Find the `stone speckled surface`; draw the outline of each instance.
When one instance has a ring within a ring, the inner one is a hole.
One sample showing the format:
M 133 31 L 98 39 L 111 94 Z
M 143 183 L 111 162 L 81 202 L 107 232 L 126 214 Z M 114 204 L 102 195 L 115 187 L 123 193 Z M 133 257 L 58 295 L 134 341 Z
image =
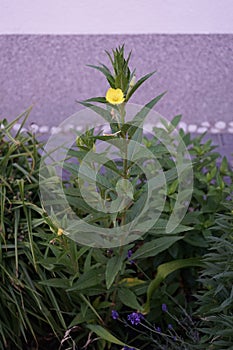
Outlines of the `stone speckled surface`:
M 74 101 L 91 97 L 104 95 L 108 87 L 102 74 L 85 66 L 87 64 L 98 64 L 98 61 L 108 63 L 104 49 L 110 50 L 118 45 L 125 43 L 126 51 L 133 50 L 131 64 L 132 68 L 137 67 L 137 78 L 156 69 L 157 72 L 136 94 L 132 101 L 141 105 L 163 91 L 168 90 L 167 94 L 157 106 L 157 110 L 164 116 L 169 119 L 176 114 L 181 113 L 185 122 L 192 123 L 207 121 L 213 123 L 219 120 L 232 121 L 233 103 L 233 35 L 229 34 L 195 35 L 171 35 L 149 34 L 146 35 L 0 35 L 0 68 L 0 116 L 11 119 L 32 104 L 35 105 L 31 114 L 31 121 L 41 124 L 56 125 L 80 108 Z
M 104 96 L 108 86 L 102 74 L 86 66 L 86 64 L 98 64 L 98 61 L 109 64 L 104 51 L 125 43 L 126 51 L 132 50 L 131 68 L 137 67 L 137 79 L 149 72 L 156 70 L 156 74 L 141 87 L 131 101 L 135 103 L 143 104 L 167 89 L 167 94 L 157 105 L 156 110 L 166 118 L 170 119 L 177 114 L 183 114 L 183 122 L 190 124 L 200 124 L 208 121 L 211 126 L 220 121 L 224 121 L 228 124 L 233 121 L 233 34 L 183 35 L 147 34 L 145 35 L 0 35 L 0 119 L 6 118 L 12 120 L 33 103 L 33 107 L 29 121 L 42 126 L 56 126 L 69 116 L 82 108 L 75 101 L 97 96 Z M 233 149 L 233 134 L 225 134 L 228 130 L 221 130 L 223 136 L 217 136 L 223 153 L 228 155 Z

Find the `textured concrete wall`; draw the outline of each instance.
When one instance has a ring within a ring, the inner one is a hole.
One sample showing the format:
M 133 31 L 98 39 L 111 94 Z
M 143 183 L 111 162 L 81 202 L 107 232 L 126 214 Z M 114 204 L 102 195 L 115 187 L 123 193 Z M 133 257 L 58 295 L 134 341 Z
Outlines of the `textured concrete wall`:
M 12 119 L 30 105 L 34 105 L 30 120 L 41 125 L 56 125 L 80 108 L 74 101 L 104 95 L 108 87 L 104 78 L 101 74 L 85 66 L 87 64 L 96 64 L 100 61 L 108 63 L 104 48 L 109 50 L 125 42 L 126 51 L 133 50 L 131 68 L 137 67 L 137 78 L 156 69 L 157 73 L 136 93 L 132 102 L 143 104 L 163 91 L 168 90 L 167 94 L 158 105 L 157 110 L 165 117 L 171 119 L 174 115 L 179 113 L 183 114 L 183 121 L 189 124 L 202 124 L 216 131 L 216 124 L 220 121 L 226 123 L 222 131 L 233 130 L 232 116 L 233 106 L 233 62 L 232 58 L 233 48 L 233 35 L 170 35 L 150 34 L 146 35 L 48 35 L 0 35 L 0 118 Z

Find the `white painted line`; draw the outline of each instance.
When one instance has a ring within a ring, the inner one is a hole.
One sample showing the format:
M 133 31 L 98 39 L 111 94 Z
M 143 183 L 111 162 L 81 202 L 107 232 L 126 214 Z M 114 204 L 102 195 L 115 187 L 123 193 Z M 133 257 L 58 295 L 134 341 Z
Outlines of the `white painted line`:
M 215 123 L 215 128 L 222 130 L 226 128 L 226 123 L 223 121 L 219 121 Z
M 219 133 L 219 129 L 213 128 L 211 128 L 210 131 L 210 133 L 215 134 Z
M 51 131 L 50 131 L 52 135 L 55 134 L 57 134 L 61 132 L 62 131 L 60 127 L 54 127 L 54 125 L 51 129 Z
M 33 123 L 30 125 L 30 129 L 33 133 L 37 133 L 39 130 L 39 126 L 37 124 Z
M 200 127 L 196 130 L 198 131 L 196 132 L 201 134 L 207 131 L 209 129 L 206 127 Z
M 39 132 L 42 133 L 48 133 L 49 131 L 49 126 L 44 125 L 40 127 L 39 128 Z
M 179 122 L 177 129 L 182 129 L 186 132 L 195 133 L 195 132 L 200 133 L 208 132 L 213 134 L 222 133 L 226 130 L 226 132 L 231 133 L 233 132 L 233 122 L 228 122 L 228 124 L 223 121 L 217 121 L 214 126 L 207 122 L 203 122 L 199 125 L 195 124 L 188 124 L 184 122 Z M 61 130 L 61 127 L 54 126 L 50 127 L 48 125 L 44 125 L 40 126 L 34 123 L 32 123 L 29 128 L 30 131 L 34 133 L 39 133 L 44 134 L 48 133 L 55 134 L 62 132 L 67 133 L 73 129 L 80 132 L 84 132 L 84 128 L 81 126 L 74 127 L 74 125 L 69 124 L 65 126 Z M 161 122 L 157 122 L 155 125 L 151 123 L 147 123 L 144 125 L 145 129 L 149 132 L 153 131 L 153 127 L 161 128 L 166 130 L 166 128 Z M 110 133 L 109 125 L 103 125 L 101 130 L 105 133 Z M 21 128 L 21 124 L 17 123 L 13 126 L 13 130 L 17 132 Z M 0 129 L 4 128 L 4 124 L 0 124 Z M 23 131 L 29 131 L 25 128 L 22 128 Z
M 201 126 L 209 128 L 210 127 L 210 123 L 207 121 L 205 121 L 201 123 Z
M 195 124 L 192 124 L 188 125 L 188 131 L 191 132 L 196 132 L 197 129 L 197 125 Z

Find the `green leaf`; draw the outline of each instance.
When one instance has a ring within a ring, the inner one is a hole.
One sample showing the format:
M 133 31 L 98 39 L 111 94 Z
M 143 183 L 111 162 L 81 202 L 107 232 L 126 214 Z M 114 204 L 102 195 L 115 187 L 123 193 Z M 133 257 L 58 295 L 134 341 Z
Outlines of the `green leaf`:
M 86 312 L 86 313 L 84 316 L 82 312 L 78 312 L 75 316 L 71 322 L 68 327 L 71 328 L 80 324 L 92 323 L 96 319 L 93 314 L 93 311 L 91 309 L 87 309 Z
M 183 237 L 173 237 L 165 236 L 167 237 L 162 237 L 146 243 L 139 248 L 132 256 L 132 259 L 145 258 L 158 255 L 158 254 L 167 249 L 179 240 L 183 239 Z
M 99 174 L 96 175 L 96 174 L 95 170 L 90 167 L 88 163 L 84 163 L 81 169 L 80 169 L 79 165 L 70 163 L 64 163 L 63 167 L 75 176 L 79 177 L 79 179 L 82 179 L 89 182 L 89 184 L 96 184 L 103 188 L 108 189 L 112 187 L 112 185 L 108 180 L 107 178 Z M 104 160 L 105 162 L 106 158 L 100 154 L 94 154 L 93 152 L 93 160 L 98 161 L 101 165 L 101 158 L 103 162 Z M 91 157 L 91 153 L 89 153 L 89 157 Z
M 109 260 L 108 261 L 106 268 L 105 277 L 106 275 L 106 283 L 107 289 L 109 289 L 113 283 L 118 273 L 121 269 L 123 260 L 122 256 L 117 257 L 116 255 Z
M 166 234 L 166 229 L 168 221 L 169 220 L 162 219 L 158 219 L 155 225 L 150 229 L 148 233 L 151 235 L 157 235 Z M 193 230 L 193 227 L 191 227 L 180 224 L 171 232 L 169 234 L 175 235 L 174 234 L 182 233 Z M 189 223 L 193 223 L 192 221 Z
M 92 255 L 93 249 L 91 248 L 88 253 L 85 260 L 84 267 L 84 274 L 90 270 L 91 270 L 91 265 Z
M 129 127 L 128 132 L 128 133 L 131 138 L 138 129 L 138 127 L 142 128 L 146 117 L 150 111 L 159 101 L 166 93 L 166 92 L 163 93 L 153 99 L 149 102 L 137 113 L 133 119 L 129 124 L 133 124 Z
M 96 102 L 103 103 L 107 103 L 106 98 L 104 97 L 92 97 L 94 98 L 90 98 L 86 100 L 84 101 L 86 102 Z
M 180 121 L 182 117 L 182 115 L 178 115 L 176 116 L 172 119 L 171 124 L 174 128 L 176 128 Z
M 80 294 L 80 295 L 83 300 L 86 304 L 98 318 L 102 324 L 103 323 L 104 323 L 101 317 L 98 313 L 94 307 L 85 296 L 81 293 Z
M 179 182 L 177 178 L 176 180 L 174 180 L 171 184 L 168 189 L 168 196 L 172 195 L 173 194 L 174 194 L 177 189 L 179 185 Z
M 8 131 L 12 131 L 11 130 L 16 123 L 19 123 L 19 120 L 22 118 L 24 118 L 22 122 L 20 124 L 20 128 L 15 136 L 16 139 L 19 134 L 27 119 L 28 118 L 31 111 L 33 107 L 32 105 L 28 108 L 18 116 L 11 122 L 7 123 L 7 124 L 4 131 L 6 132 L 7 136 L 9 136 Z M 14 142 L 15 142 L 13 138 L 11 136 L 10 139 Z
M 122 303 L 127 306 L 133 309 L 142 311 L 142 307 L 141 306 L 138 302 L 135 294 L 128 288 L 119 288 L 118 293 L 118 295 Z
M 109 111 L 106 110 L 98 106 L 96 106 L 88 102 L 84 101 L 76 101 L 85 107 L 86 107 L 91 109 L 99 115 L 108 122 L 110 123 L 112 121 L 112 117 Z
M 108 81 L 112 88 L 113 87 L 114 89 L 115 85 L 115 81 L 114 78 L 111 73 L 109 69 L 104 65 L 100 66 L 91 65 L 87 65 L 87 66 L 95 69 L 99 71 L 104 74 Z
M 115 81 L 115 87 L 116 89 L 119 88 L 125 93 L 129 82 L 128 81 L 127 76 L 126 78 L 123 72 L 122 72 L 116 76 Z
M 224 175 L 228 175 L 229 173 L 229 164 L 227 160 L 226 156 L 224 156 L 221 163 L 220 168 L 220 173 Z
M 114 336 L 108 331 L 106 329 L 99 325 L 87 325 L 88 330 L 89 329 L 96 334 L 101 338 L 111 343 L 117 344 L 118 345 L 125 346 L 125 343 L 122 342 Z
M 64 169 L 68 171 L 73 175 L 77 177 L 79 172 L 79 165 L 77 164 L 66 162 L 68 163 L 64 163 L 63 168 L 64 166 Z
M 80 290 L 86 289 L 91 287 L 96 286 L 100 284 L 103 278 L 103 269 L 101 268 L 97 268 L 99 269 L 92 269 L 88 271 L 81 275 L 77 281 L 77 282 L 74 283 L 72 287 L 67 290 L 67 291 Z
M 39 284 L 48 286 L 56 288 L 59 288 L 66 289 L 70 287 L 70 281 L 68 280 L 63 279 L 59 278 L 55 278 L 46 280 L 42 281 L 39 281 Z
M 150 310 L 150 301 L 152 296 L 156 289 L 158 289 L 162 281 L 163 282 L 167 276 L 173 272 L 182 268 L 198 266 L 203 268 L 204 264 L 201 259 L 202 258 L 196 257 L 198 258 L 181 259 L 162 264 L 158 267 L 156 277 L 150 283 L 147 290 L 147 300 L 144 306 L 143 312 L 148 313 Z
M 187 233 L 185 234 L 184 238 L 184 242 L 188 243 L 190 245 L 203 248 L 207 248 L 209 245 L 208 241 L 204 238 L 202 233 L 197 232 L 193 231 L 195 232 Z
M 128 93 L 126 97 L 126 100 L 125 101 L 127 102 L 136 90 L 149 78 L 157 71 L 153 71 L 153 72 L 146 75 L 139 79 Z
M 114 68 L 114 62 L 109 52 L 105 50 L 105 51 L 108 56 L 113 67 Z M 115 70 L 116 69 L 114 69 L 114 70 Z

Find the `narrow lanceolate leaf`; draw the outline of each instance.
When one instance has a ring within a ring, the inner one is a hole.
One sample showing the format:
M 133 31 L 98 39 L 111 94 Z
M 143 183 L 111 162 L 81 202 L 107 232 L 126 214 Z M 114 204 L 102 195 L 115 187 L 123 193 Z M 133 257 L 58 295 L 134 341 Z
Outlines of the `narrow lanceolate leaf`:
M 23 118 L 24 119 L 20 122 L 20 126 L 18 130 L 17 131 L 16 135 L 14 136 L 14 142 L 16 142 L 15 140 L 16 140 L 25 124 L 28 118 L 33 107 L 32 105 L 28 108 L 13 121 L 7 125 L 5 131 L 8 136 L 12 136 L 6 131 L 10 131 L 13 126 L 19 121 L 19 119 Z M 10 138 L 13 142 L 13 138 L 11 137 Z
M 124 343 L 111 334 L 111 333 L 101 326 L 99 325 L 88 325 L 87 328 L 89 329 L 100 337 L 100 338 L 105 340 L 111 343 L 123 346 L 125 346 L 125 343 Z
M 98 268 L 96 269 L 92 269 L 88 271 L 81 275 L 77 281 L 77 282 L 74 283 L 72 287 L 67 290 L 69 291 L 75 290 L 77 291 L 96 286 L 100 285 L 101 281 L 102 283 L 103 275 L 103 270 L 102 268 Z
M 139 248 L 132 256 L 132 259 L 145 258 L 152 256 L 155 256 L 167 249 L 171 246 L 176 242 L 184 238 L 182 237 L 169 237 L 165 236 L 167 237 L 162 237 L 146 243 Z
M 109 111 L 98 106 L 96 106 L 88 102 L 84 101 L 76 101 L 85 107 L 89 108 L 91 109 L 99 115 L 108 122 L 110 122 L 112 121 L 112 117 Z
M 128 132 L 129 136 L 132 137 L 137 130 L 138 127 L 142 128 L 146 117 L 149 113 L 150 111 L 159 101 L 166 93 L 166 92 L 163 93 L 153 99 L 149 102 L 136 114 L 134 118 L 130 123 L 131 124 L 133 124 L 129 127 Z
M 171 124 L 175 129 L 177 127 L 182 117 L 182 115 L 177 115 L 172 119 Z
M 115 87 L 114 82 L 115 84 L 115 80 L 110 71 L 105 65 L 99 66 L 91 65 L 87 65 L 87 66 L 95 69 L 99 71 L 104 74 L 108 81 L 111 86 L 112 87 L 114 88 Z
M 165 219 L 158 219 L 156 223 L 148 232 L 150 235 L 159 236 L 166 234 L 167 220 Z M 175 228 L 174 229 L 170 234 L 174 235 L 180 233 L 184 233 L 188 231 L 193 230 L 193 227 L 191 227 L 180 224 Z
M 90 98 L 84 101 L 85 102 L 96 102 L 103 103 L 107 103 L 107 102 L 105 97 L 92 97 L 94 98 Z
M 51 287 L 58 288 L 66 289 L 70 287 L 70 284 L 69 280 L 66 280 L 58 278 L 53 278 L 51 279 L 50 279 L 39 281 L 39 284 L 44 285 Z
M 23 206 L 25 217 L 26 217 L 27 225 L 28 234 L 30 246 L 30 248 L 33 260 L 33 264 L 36 271 L 37 271 L 37 265 L 35 253 L 35 248 L 33 240 L 32 225 L 32 218 L 31 209 L 27 209 L 23 202 Z
M 149 78 L 156 72 L 154 70 L 153 72 L 146 75 L 139 79 L 128 93 L 126 97 L 126 102 L 127 102 L 136 90 Z
M 116 257 L 112 257 L 108 262 L 106 268 L 106 274 L 105 272 L 106 279 L 106 283 L 107 289 L 109 289 L 113 283 L 115 279 L 115 278 L 120 270 L 121 270 L 123 258 L 115 256 Z
M 127 288 L 119 288 L 118 293 L 118 295 L 121 301 L 124 305 L 129 307 L 135 310 L 137 310 L 142 311 L 142 307 L 137 300 L 136 296 L 132 291 Z
M 144 306 L 144 312 L 147 313 L 150 311 L 150 301 L 152 296 L 156 289 L 158 289 L 160 285 L 160 283 L 164 281 L 167 276 L 173 272 L 182 268 L 191 267 L 197 266 L 202 267 L 203 265 L 202 259 L 198 257 L 196 258 L 182 259 L 168 262 L 160 265 L 157 270 L 156 278 L 152 280 L 148 287 L 147 294 L 147 300 Z
M 144 120 L 148 114 L 149 112 L 159 101 L 166 93 L 166 91 L 154 98 L 143 107 L 136 115 L 134 119 L 134 121 L 140 121 L 141 119 Z
M 114 62 L 109 52 L 105 50 L 106 54 L 107 54 L 114 69 L 115 73 L 116 73 L 115 67 L 114 66 Z

